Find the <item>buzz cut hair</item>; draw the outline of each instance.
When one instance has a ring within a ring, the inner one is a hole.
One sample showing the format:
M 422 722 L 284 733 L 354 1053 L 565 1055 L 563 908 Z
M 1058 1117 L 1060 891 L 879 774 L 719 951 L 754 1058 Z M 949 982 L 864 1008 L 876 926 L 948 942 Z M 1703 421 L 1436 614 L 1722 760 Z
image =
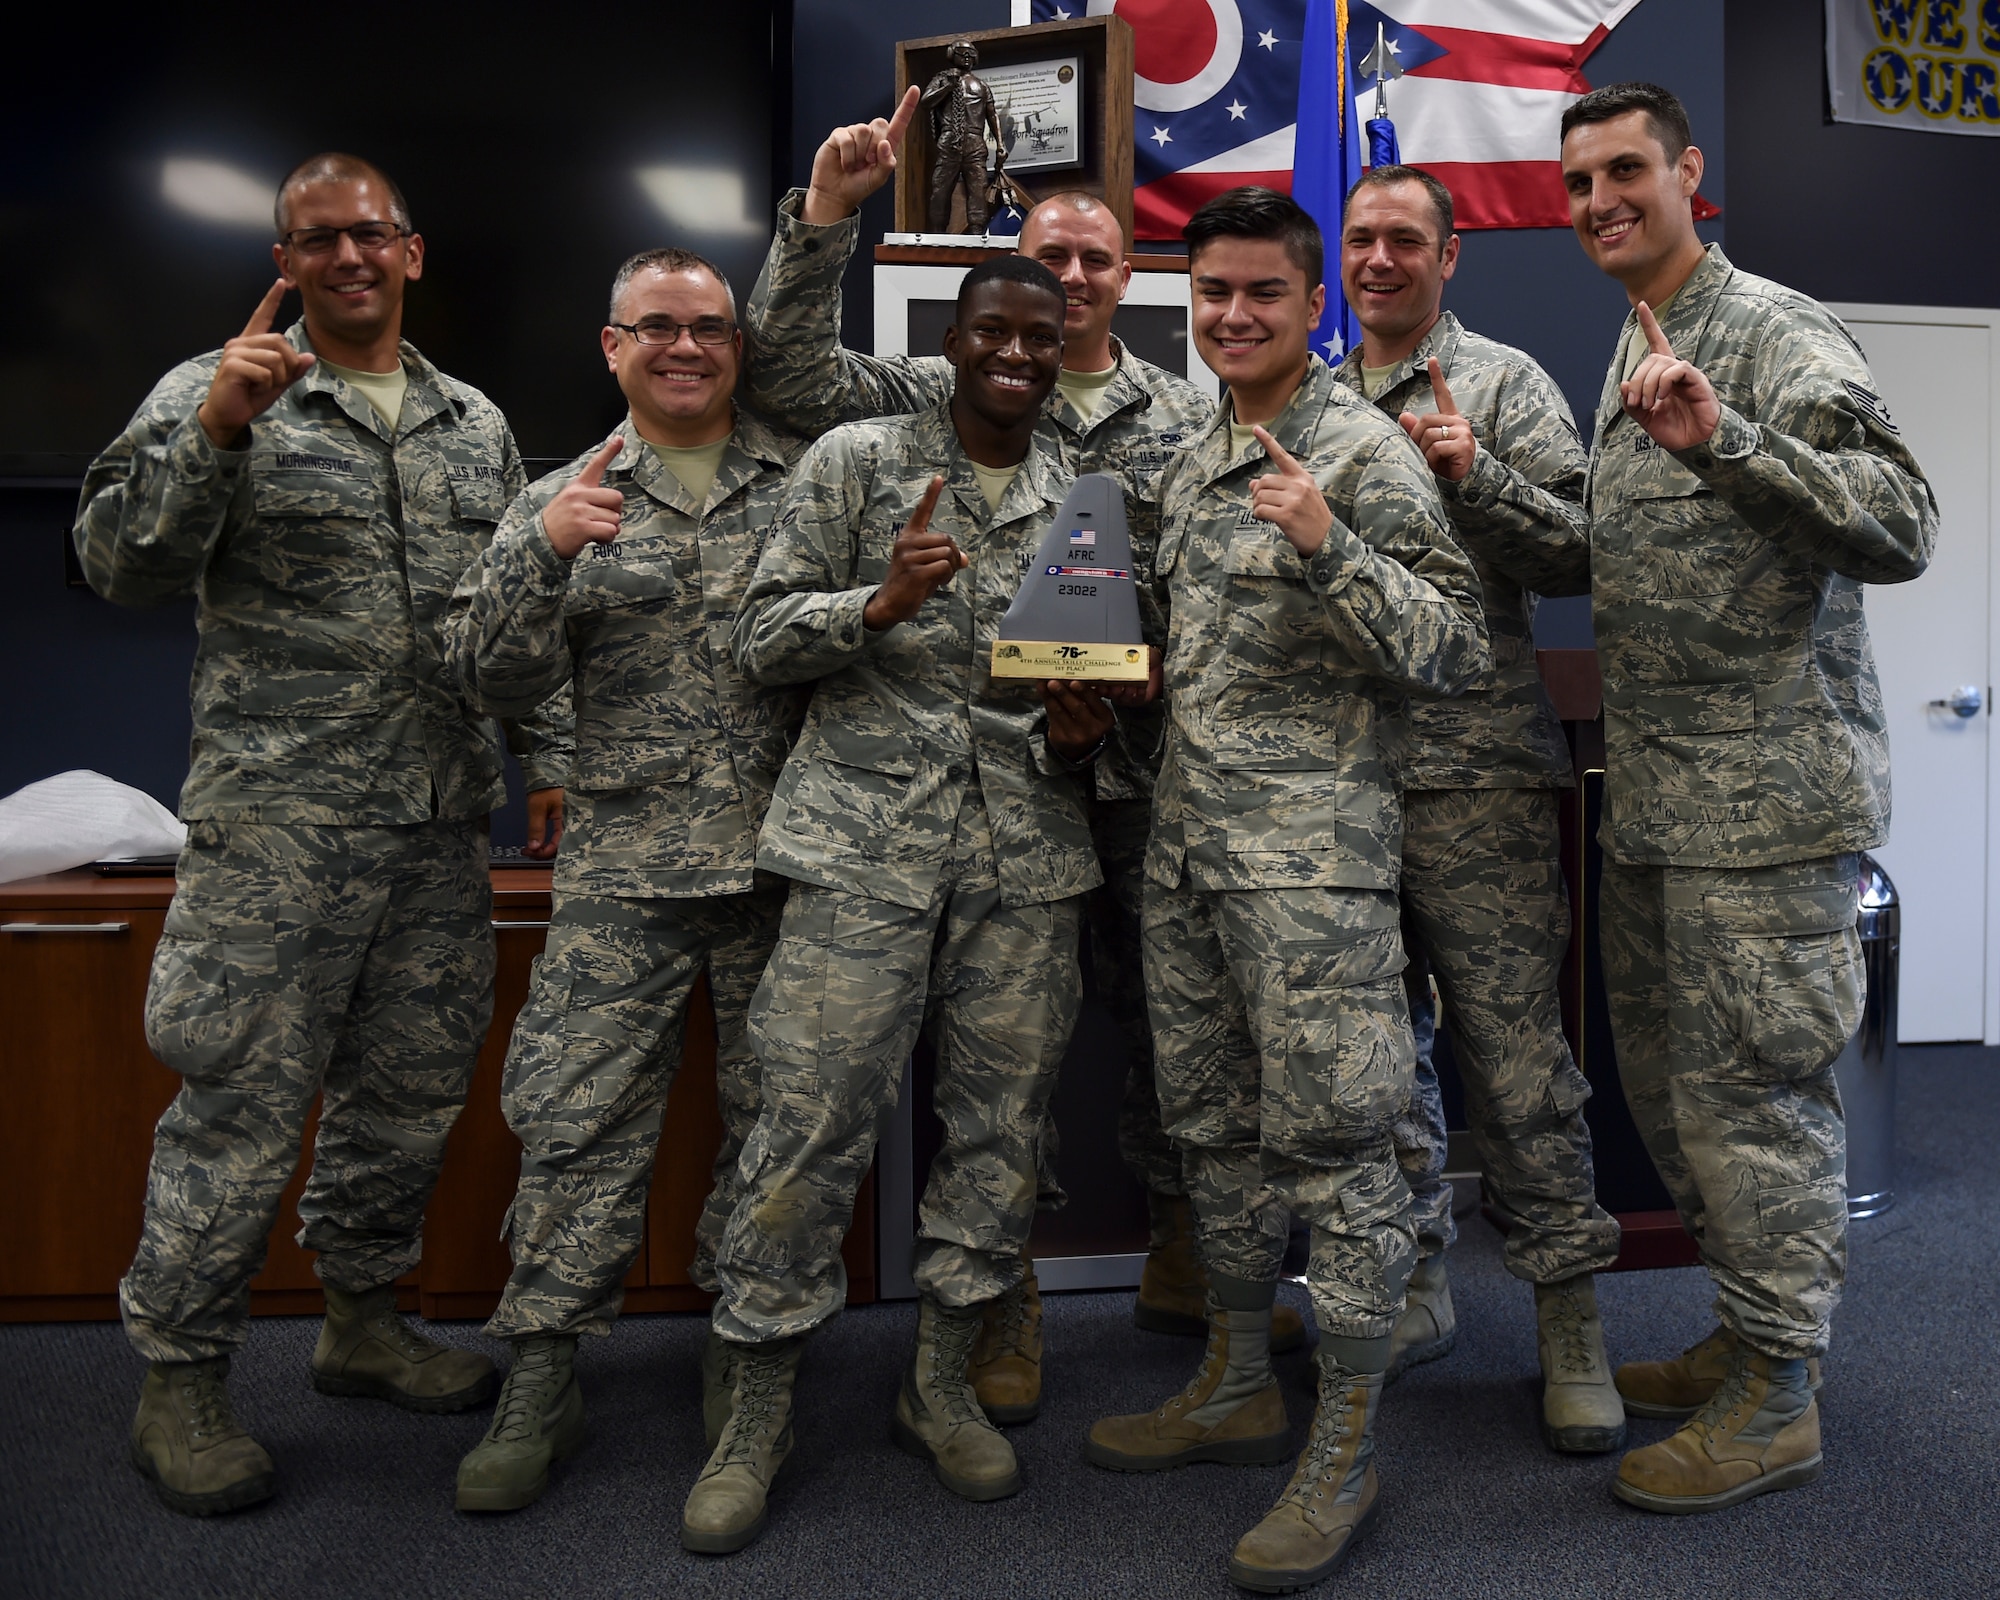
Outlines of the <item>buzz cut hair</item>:
M 1032 258 L 1014 253 L 990 256 L 969 270 L 962 279 L 957 292 L 954 316 L 955 322 L 963 319 L 968 298 L 977 287 L 990 282 L 1015 282 L 1049 295 L 1056 301 L 1058 318 L 1063 315 L 1067 297 L 1061 283 L 1047 267 Z
M 723 271 L 708 259 L 694 252 L 675 246 L 644 251 L 632 256 L 621 265 L 614 277 L 610 292 L 607 321 L 616 322 L 622 300 L 635 278 L 642 272 L 650 270 L 666 274 L 696 271 L 705 272 L 716 280 L 724 290 L 732 320 L 736 319 L 736 304 L 733 288 Z
M 408 232 L 413 226 L 407 202 L 399 186 L 382 168 L 364 158 L 341 152 L 323 152 L 306 159 L 289 172 L 279 186 L 274 201 L 273 213 L 276 229 L 281 239 L 289 230 L 289 202 L 294 190 L 318 183 L 349 183 L 371 180 L 378 182 L 387 194 L 391 220 Z
M 1430 201 L 1438 222 L 1438 248 L 1441 255 L 1454 231 L 1455 215 L 1453 198 L 1449 189 L 1444 183 L 1422 169 L 1405 165 L 1386 165 L 1368 169 L 1347 192 L 1342 209 L 1343 226 L 1355 196 L 1366 188 L 1387 188 L 1404 183 L 1416 183 L 1424 189 Z
M 1693 142 L 1689 119 L 1683 102 L 1669 90 L 1654 83 L 1634 80 L 1613 84 L 1589 92 L 1567 107 L 1561 116 L 1560 135 L 1564 140 L 1575 126 L 1604 122 L 1635 111 L 1646 113 L 1651 133 L 1661 145 L 1670 164 L 1676 163 Z
M 1190 263 L 1209 243 L 1222 238 L 1274 240 L 1281 244 L 1292 263 L 1304 272 L 1308 292 L 1324 283 L 1324 238 L 1314 219 L 1294 198 L 1264 186 L 1243 186 L 1226 191 L 1203 204 L 1190 217 L 1181 234 L 1188 244 Z

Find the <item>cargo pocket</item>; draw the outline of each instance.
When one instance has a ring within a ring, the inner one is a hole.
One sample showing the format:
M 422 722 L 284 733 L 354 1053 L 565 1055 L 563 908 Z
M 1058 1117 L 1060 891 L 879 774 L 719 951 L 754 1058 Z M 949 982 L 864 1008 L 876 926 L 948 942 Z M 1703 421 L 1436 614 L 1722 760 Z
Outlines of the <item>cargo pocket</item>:
M 1795 1078 L 1830 1065 L 1859 1027 L 1865 996 L 1865 978 L 1857 929 L 1858 901 L 1852 881 L 1809 888 L 1733 888 L 1704 895 L 1704 912 L 1716 958 L 1710 962 L 1709 993 L 1748 1056 L 1776 1077 Z
M 1340 1158 L 1359 1139 L 1379 1133 L 1404 1106 L 1413 1086 L 1415 1054 L 1401 973 L 1407 962 L 1398 928 L 1360 932 L 1339 940 L 1287 943 L 1283 952 L 1287 1032 L 1284 1077 L 1275 1119 L 1267 1112 L 1266 1135 L 1284 1154 L 1318 1163 Z
M 1612 721 L 1624 720 L 1633 735 L 1629 758 L 1634 764 L 1623 786 L 1642 812 L 1685 822 L 1753 821 L 1758 811 L 1761 760 L 1756 730 L 1755 686 L 1748 683 L 1633 689 L 1609 713 Z
M 143 1322 L 173 1329 L 186 1323 L 191 1279 L 197 1263 L 212 1272 L 217 1262 L 210 1237 L 227 1196 L 223 1189 L 183 1166 L 155 1160 L 149 1177 L 141 1238 L 131 1266 L 119 1289 L 124 1308 Z
M 576 852 L 586 866 L 642 869 L 680 867 L 688 864 L 691 825 L 689 789 L 693 763 L 688 745 L 630 737 L 616 741 L 579 740 L 570 787 L 582 801 L 577 807 Z
M 186 1079 L 215 1083 L 252 1065 L 271 1066 L 277 1061 L 282 994 L 277 957 L 275 915 L 200 921 L 172 908 L 154 957 L 144 1011 L 146 1041 L 163 1064 Z

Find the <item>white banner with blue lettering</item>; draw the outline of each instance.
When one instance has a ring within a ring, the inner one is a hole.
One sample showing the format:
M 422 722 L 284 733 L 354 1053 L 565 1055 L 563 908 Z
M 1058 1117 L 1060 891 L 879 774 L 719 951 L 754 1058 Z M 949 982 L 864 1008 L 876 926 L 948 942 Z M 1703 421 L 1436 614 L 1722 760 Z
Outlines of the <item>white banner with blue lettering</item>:
M 1826 0 L 1826 64 L 1833 120 L 1955 134 L 2000 135 L 2000 0 Z

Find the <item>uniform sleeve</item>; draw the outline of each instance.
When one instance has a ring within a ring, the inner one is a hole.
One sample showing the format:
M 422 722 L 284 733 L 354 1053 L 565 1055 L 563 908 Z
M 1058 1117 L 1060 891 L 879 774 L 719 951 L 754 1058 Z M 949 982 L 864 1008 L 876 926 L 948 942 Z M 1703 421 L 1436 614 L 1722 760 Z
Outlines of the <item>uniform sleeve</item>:
M 869 639 L 862 615 L 876 587 L 852 588 L 858 565 L 860 519 L 866 496 L 862 465 L 849 440 L 837 433 L 817 441 L 795 467 L 735 623 L 731 646 L 738 666 L 753 682 L 773 686 L 813 681 L 840 669 L 865 651 Z
M 747 399 L 761 412 L 797 432 L 815 437 L 844 422 L 929 409 L 949 398 L 953 383 L 950 367 L 939 357 L 874 357 L 847 350 L 838 342 L 842 311 L 842 275 L 858 239 L 859 217 L 826 226 L 812 226 L 797 219 L 805 191 L 794 189 L 779 205 L 776 233 L 749 302 L 745 327 Z
M 1858 582 L 1893 583 L 1915 578 L 1925 570 L 1935 545 L 1939 517 L 1931 488 L 1876 394 L 1863 357 L 1845 329 L 1820 307 L 1775 307 L 1758 341 L 1753 367 L 1758 422 L 1725 405 L 1713 437 L 1675 457 L 1713 489 L 1747 525 L 1807 559 Z
M 482 556 L 469 568 L 454 592 L 444 626 L 444 652 L 470 703 L 483 714 L 528 721 L 569 679 L 574 666 L 564 625 L 563 607 L 571 565 L 555 552 L 542 525 L 540 510 L 562 486 L 558 481 L 517 496 Z M 547 731 L 558 746 L 568 737 L 566 730 L 535 725 L 533 731 Z
M 1436 479 L 1455 533 L 1468 548 L 1524 588 L 1546 596 L 1586 595 L 1590 588 L 1588 520 L 1582 507 L 1589 462 L 1566 400 L 1551 378 L 1530 362 L 1510 371 L 1499 392 L 1492 453 L 1481 445 L 1465 478 L 1457 483 Z
M 1306 562 L 1308 582 L 1321 598 L 1328 624 L 1359 666 L 1413 693 L 1452 696 L 1493 669 L 1474 567 L 1453 540 L 1428 467 L 1407 440 L 1399 436 L 1382 438 L 1363 461 L 1351 508 L 1351 524 L 1337 514 L 1326 541 Z
M 215 366 L 212 358 L 179 367 L 154 388 L 127 429 L 89 466 L 72 537 L 87 581 L 101 597 L 126 605 L 153 605 L 192 591 L 220 540 L 251 515 L 249 451 L 216 449 L 195 419 Z

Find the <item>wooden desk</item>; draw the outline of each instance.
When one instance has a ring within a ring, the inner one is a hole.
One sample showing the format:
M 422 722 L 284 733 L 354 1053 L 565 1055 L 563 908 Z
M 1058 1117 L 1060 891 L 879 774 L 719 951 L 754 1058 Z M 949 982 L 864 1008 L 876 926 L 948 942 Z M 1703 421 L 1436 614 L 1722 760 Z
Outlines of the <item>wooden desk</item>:
M 152 957 L 175 886 L 171 878 L 104 878 L 79 870 L 0 886 L 0 975 L 0 1181 L 0 1213 L 8 1219 L 8 1245 L 0 1254 L 0 1322 L 114 1319 L 117 1287 L 138 1242 L 153 1125 L 180 1082 L 149 1053 L 141 1017 Z M 499 1231 L 514 1190 L 520 1147 L 500 1115 L 499 1084 L 506 1046 L 550 917 L 550 871 L 510 867 L 493 873 L 499 958 L 493 1022 L 480 1054 L 467 1106 L 449 1138 L 441 1178 L 428 1212 L 422 1264 L 401 1286 L 403 1306 L 433 1317 L 484 1318 L 497 1302 L 511 1263 Z M 697 1311 L 710 1302 L 687 1278 L 694 1232 L 721 1132 L 716 1110 L 714 1018 L 704 979 L 690 1002 L 682 1065 L 670 1096 L 648 1208 L 645 1249 L 627 1282 L 627 1311 Z M 324 1305 L 309 1255 L 293 1242 L 300 1225 L 295 1206 L 310 1164 L 316 1110 L 251 1297 L 254 1314 L 318 1312 Z M 873 1180 L 862 1189 L 845 1253 L 852 1303 L 876 1298 Z

